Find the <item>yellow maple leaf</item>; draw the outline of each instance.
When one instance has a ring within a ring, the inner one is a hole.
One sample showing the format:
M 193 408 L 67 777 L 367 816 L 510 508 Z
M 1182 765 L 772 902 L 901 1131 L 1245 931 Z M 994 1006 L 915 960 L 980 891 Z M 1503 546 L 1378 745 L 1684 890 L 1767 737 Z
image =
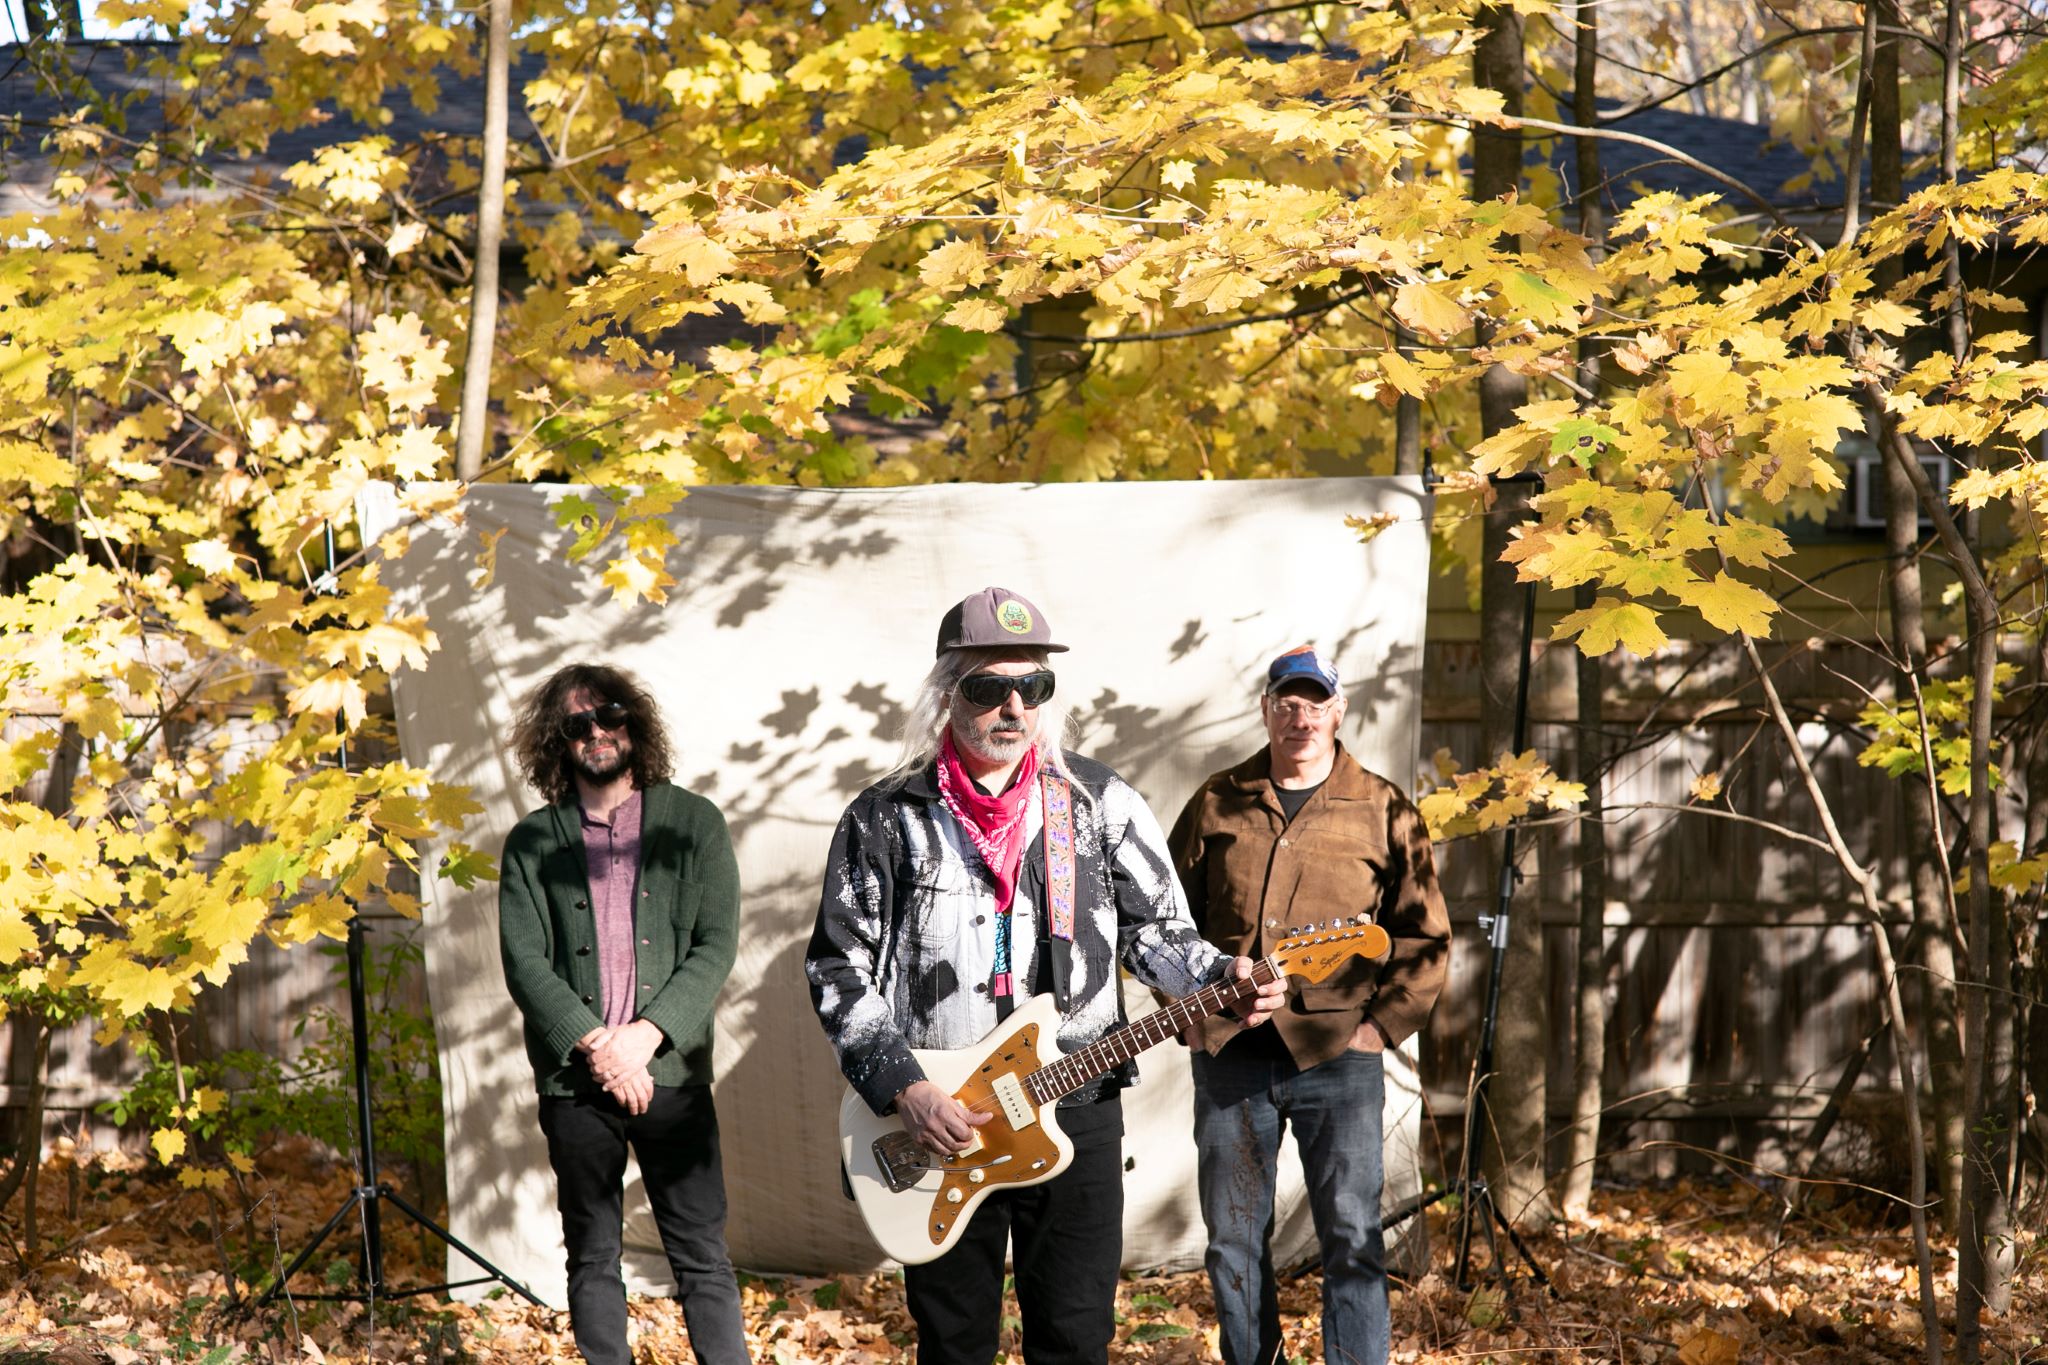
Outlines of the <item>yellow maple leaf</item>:
M 1697 581 L 1681 585 L 1674 592 L 1681 601 L 1698 610 L 1707 621 L 1718 629 L 1732 633 L 1739 631 L 1757 638 L 1768 638 L 1771 618 L 1779 609 L 1779 604 L 1766 593 L 1731 576 L 1724 569 L 1711 581 Z
M 1438 338 L 1448 338 L 1456 335 L 1468 325 L 1469 319 L 1465 310 L 1438 287 L 1423 283 L 1408 283 L 1396 288 L 1392 307 L 1397 317 L 1414 330 Z
M 495 530 L 480 530 L 479 535 L 483 548 L 475 558 L 478 572 L 471 580 L 471 588 L 479 591 L 489 585 L 495 576 L 499 544 L 510 527 L 502 527 Z
M 102 943 L 87 951 L 72 979 L 74 984 L 85 987 L 119 1016 L 128 1017 L 153 1009 L 168 1009 L 177 996 L 178 980 L 164 968 L 146 966 L 125 956 L 120 944 Z
M 1162 184 L 1175 189 L 1184 189 L 1195 183 L 1197 176 L 1195 164 L 1190 161 L 1178 159 L 1167 162 L 1160 170 L 1159 179 Z
M 347 926 L 354 913 L 348 901 L 340 895 L 327 894 L 314 897 L 294 907 L 285 923 L 277 931 L 277 936 L 287 944 L 304 943 L 317 935 L 338 941 L 347 938 Z
M 918 264 L 918 273 L 926 286 L 942 294 L 983 284 L 988 277 L 989 257 L 978 243 L 962 239 L 948 241 L 927 254 Z
M 20 959 L 37 946 L 36 934 L 21 909 L 12 905 L 0 905 L 0 966 L 8 965 Z
M 635 245 L 635 250 L 647 258 L 654 270 L 669 273 L 682 273 L 689 284 L 699 288 L 708 288 L 736 266 L 739 259 L 722 244 L 708 237 L 699 223 L 685 220 L 658 227 L 643 235 Z
M 76 480 L 76 472 L 71 464 L 41 444 L 10 438 L 0 438 L 0 483 L 24 482 L 36 491 L 70 486 Z
M 210 949 L 245 945 L 261 927 L 267 915 L 267 907 L 262 901 L 252 898 L 235 898 L 217 891 L 195 905 L 186 923 L 192 938 Z
M 224 541 L 216 538 L 188 543 L 183 551 L 185 560 L 210 577 L 226 576 L 235 569 L 237 556 Z
M 1000 304 L 984 298 L 970 298 L 957 301 L 939 321 L 971 332 L 996 332 L 1008 320 L 1008 310 Z
M 1733 365 L 1729 359 L 1711 351 L 1688 351 L 1674 358 L 1667 367 L 1672 392 L 1691 406 L 1697 415 L 1715 418 L 1732 418 L 1746 413 L 1749 405 L 1748 381 Z
M 613 590 L 613 601 L 629 605 L 643 599 L 663 604 L 667 599 L 666 589 L 675 585 L 676 580 L 668 574 L 657 557 L 647 554 L 613 558 L 601 576 L 601 581 Z
M 1366 544 L 1400 521 L 1397 513 L 1382 512 L 1363 516 L 1349 515 L 1344 518 L 1346 527 L 1354 532 L 1361 544 Z
M 151 1137 L 151 1145 L 159 1161 L 167 1165 L 185 1152 L 187 1147 L 186 1133 L 178 1128 L 157 1128 Z
M 429 479 L 435 473 L 439 462 L 446 453 L 436 438 L 442 429 L 435 427 L 408 426 L 384 437 L 380 442 L 381 451 L 396 477 L 405 480 Z
M 1723 790 L 1720 772 L 1698 774 L 1690 784 L 1690 796 L 1693 801 L 1702 802 L 1712 802 L 1718 798 Z
M 433 404 L 436 382 L 454 372 L 444 359 L 448 343 L 429 338 L 418 315 L 410 311 L 399 317 L 381 315 L 361 337 L 363 375 L 366 383 L 384 391 L 387 403 L 395 410 L 421 410 Z
M 344 715 L 351 727 L 360 726 L 366 714 L 368 696 L 363 684 L 345 670 L 337 667 L 290 691 L 287 695 L 287 711 L 294 715 L 306 712 L 329 716 Z
M 1645 605 L 1602 594 L 1591 607 L 1568 614 L 1556 624 L 1550 637 L 1554 640 L 1579 635 L 1579 647 L 1588 656 L 1599 657 L 1621 647 L 1640 657 L 1647 657 L 1668 643 L 1668 638 L 1657 622 L 1657 613 Z

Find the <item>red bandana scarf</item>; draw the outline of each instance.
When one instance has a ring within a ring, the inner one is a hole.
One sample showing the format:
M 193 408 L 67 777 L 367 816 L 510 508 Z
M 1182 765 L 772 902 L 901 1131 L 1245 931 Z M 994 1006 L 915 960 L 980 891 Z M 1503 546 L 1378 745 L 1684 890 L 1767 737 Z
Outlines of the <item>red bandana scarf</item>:
M 986 795 L 975 785 L 962 764 L 950 730 L 946 733 L 937 761 L 938 782 L 943 803 L 963 827 L 995 881 L 998 914 L 1008 914 L 1013 901 L 1025 844 L 1024 832 L 1028 804 L 1037 779 L 1039 761 L 1036 746 L 1028 750 L 1008 787 L 997 796 Z

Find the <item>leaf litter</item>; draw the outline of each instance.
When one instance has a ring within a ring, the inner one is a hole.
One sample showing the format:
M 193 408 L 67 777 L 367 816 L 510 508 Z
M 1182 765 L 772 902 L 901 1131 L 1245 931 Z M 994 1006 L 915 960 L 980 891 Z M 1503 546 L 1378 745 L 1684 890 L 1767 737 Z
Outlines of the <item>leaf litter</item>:
M 1545 1293 L 1510 1252 L 1511 1279 L 1495 1279 L 1482 1241 L 1472 1288 L 1452 1283 L 1455 1230 L 1443 1205 L 1429 1210 L 1427 1269 L 1393 1289 L 1393 1360 L 1401 1365 L 1476 1362 L 1873 1362 L 1923 1359 L 1918 1277 L 1895 1206 L 1864 1198 L 1831 1204 L 1825 1189 L 1794 1213 L 1777 1193 L 1731 1180 L 1690 1179 L 1668 1184 L 1598 1189 L 1586 1218 L 1527 1237 L 1555 1292 Z M 25 1264 L 19 1196 L 0 1218 L 0 1352 L 57 1351 L 64 1365 L 267 1362 L 324 1365 L 536 1365 L 578 1359 L 565 1316 L 504 1294 L 470 1305 L 430 1295 L 382 1302 L 372 1323 L 361 1305 L 296 1300 L 273 1310 L 247 1311 L 280 1260 L 306 1243 L 353 1186 L 353 1171 L 302 1144 L 269 1152 L 247 1186 L 256 1212 L 246 1221 L 222 1198 L 218 1237 L 207 1191 L 185 1188 L 160 1167 L 124 1156 L 51 1157 L 38 1181 L 41 1262 Z M 898 1273 L 742 1277 L 742 1302 L 755 1359 L 767 1365 L 864 1365 L 911 1360 L 915 1340 Z M 1197 1273 L 1128 1276 L 1119 1287 L 1113 1361 L 1128 1365 L 1200 1365 L 1220 1359 L 1209 1284 Z M 2048 1332 L 2048 1304 L 2037 1283 L 2038 1243 L 2031 1233 L 2019 1244 L 2014 1306 L 1988 1322 L 1987 1355 L 2034 1356 Z M 674 1301 L 635 1298 L 630 1305 L 637 1359 L 649 1365 L 684 1365 L 695 1360 Z M 1288 1361 L 1321 1361 L 1319 1276 L 1312 1267 L 1283 1276 L 1280 1298 Z M 406 1222 L 385 1222 L 386 1281 L 398 1287 L 442 1279 L 441 1259 Z M 301 1290 L 355 1287 L 355 1238 L 345 1226 L 294 1283 Z M 251 1284 L 245 1259 L 231 1295 L 225 1270 L 249 1249 L 238 1240 L 253 1230 L 264 1240 L 265 1271 Z M 1937 1288 L 1946 1327 L 1953 1328 L 1954 1246 L 1937 1245 Z M 1015 1298 L 1006 1300 L 1003 1365 L 1022 1365 Z

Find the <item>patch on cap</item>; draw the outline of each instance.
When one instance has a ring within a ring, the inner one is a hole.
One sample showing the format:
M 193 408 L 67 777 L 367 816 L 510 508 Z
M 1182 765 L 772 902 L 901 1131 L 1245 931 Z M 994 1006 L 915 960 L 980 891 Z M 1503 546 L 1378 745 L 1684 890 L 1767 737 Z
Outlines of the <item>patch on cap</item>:
M 1014 634 L 1025 635 L 1032 631 L 1034 623 L 1030 609 L 1020 599 L 1012 598 L 1001 603 L 996 612 L 996 620 L 1002 629 Z

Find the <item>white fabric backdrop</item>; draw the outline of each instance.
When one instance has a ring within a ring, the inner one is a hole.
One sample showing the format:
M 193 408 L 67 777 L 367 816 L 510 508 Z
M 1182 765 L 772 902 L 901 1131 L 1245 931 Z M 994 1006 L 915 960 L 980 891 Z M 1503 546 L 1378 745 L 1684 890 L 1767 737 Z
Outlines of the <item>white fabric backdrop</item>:
M 1428 546 L 1425 496 L 1414 478 L 1057 486 L 959 485 L 890 490 L 697 489 L 673 511 L 675 587 L 665 608 L 614 606 L 595 569 L 613 550 L 572 567 L 551 505 L 582 487 L 481 487 L 466 498 L 466 524 L 416 527 L 410 553 L 384 567 L 397 612 L 427 612 L 441 642 L 426 671 L 401 675 L 395 702 L 405 758 L 471 788 L 484 808 L 466 837 L 494 853 L 519 815 L 539 802 L 519 777 L 505 742 L 516 700 L 559 664 L 586 658 L 636 670 L 657 693 L 682 755 L 676 779 L 720 804 L 736 839 L 744 896 L 739 958 L 718 1006 L 717 1086 L 735 1263 L 754 1270 L 840 1272 L 879 1263 L 836 1174 L 835 1109 L 843 1086 L 809 1005 L 800 967 L 830 836 L 844 804 L 890 762 L 901 711 L 929 663 L 939 615 L 958 598 L 993 582 L 1033 599 L 1072 652 L 1058 657 L 1060 687 L 1085 727 L 1080 749 L 1111 764 L 1143 792 L 1167 827 L 1197 782 L 1262 744 L 1255 697 L 1263 664 L 1280 650 L 1311 640 L 1337 658 L 1351 705 L 1344 740 L 1368 766 L 1409 787 L 1417 769 Z M 427 889 L 427 973 L 441 1053 L 452 1230 L 556 1305 L 565 1302 L 559 1228 L 528 1067 L 497 959 L 494 885 L 466 892 L 438 882 Z M 1186 1054 L 1171 1043 L 1142 1058 L 1143 1082 L 1128 1094 L 1126 1264 L 1132 1268 L 1196 1266 L 1202 1248 Z M 1419 1104 L 1411 1057 L 1388 1067 L 1388 1204 L 1416 1189 Z M 628 1193 L 629 1282 L 651 1292 L 669 1283 L 637 1183 Z M 1288 1261 L 1304 1254 L 1310 1233 L 1290 1143 L 1275 1244 Z M 360 509 L 370 539 L 393 523 L 391 490 L 372 488 Z M 1362 548 L 1342 517 L 1385 511 L 1400 522 Z M 481 534 L 502 530 L 494 582 L 472 590 Z M 1153 1007 L 1149 995 L 1127 982 L 1133 1015 Z

